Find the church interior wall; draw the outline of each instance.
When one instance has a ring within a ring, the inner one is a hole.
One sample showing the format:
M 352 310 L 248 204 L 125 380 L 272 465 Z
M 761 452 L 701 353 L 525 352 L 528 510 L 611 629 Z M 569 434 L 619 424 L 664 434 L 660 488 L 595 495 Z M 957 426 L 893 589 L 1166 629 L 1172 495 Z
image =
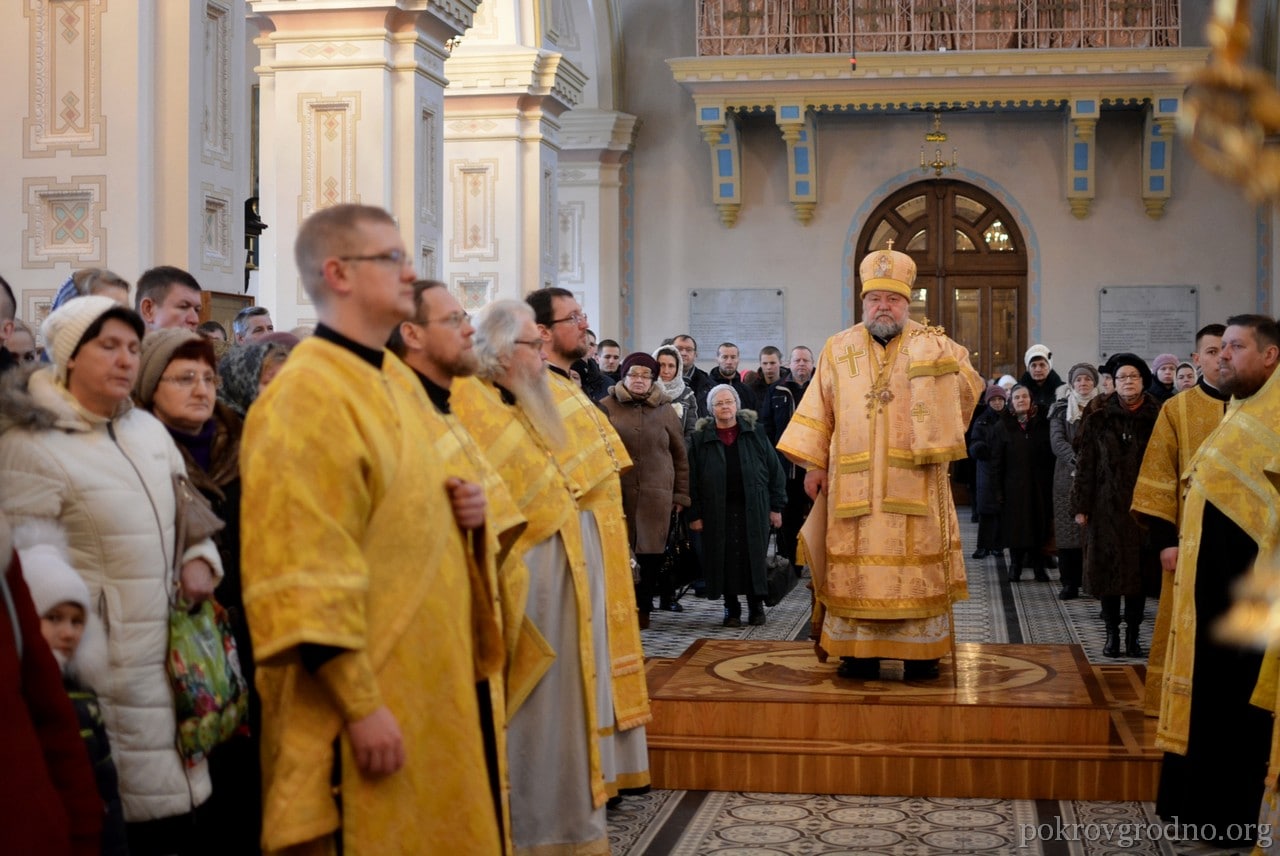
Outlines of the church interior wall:
M 817 344 L 852 320 L 844 301 L 844 258 L 863 225 L 854 218 L 867 215 L 886 194 L 924 177 L 917 166 L 929 115 L 819 116 L 817 136 L 818 207 L 808 227 L 797 221 L 787 198 L 785 146 L 771 116 L 748 117 L 741 134 L 742 207 L 735 227 L 723 227 L 711 199 L 711 156 L 695 125 L 693 100 L 673 79 L 665 59 L 693 54 L 694 11 L 678 0 L 623 4 L 623 39 L 629 51 L 623 108 L 642 121 L 635 157 L 635 347 L 647 348 L 687 327 L 690 288 L 784 287 L 788 290 L 785 344 Z M 1089 216 L 1076 220 L 1067 204 L 1065 185 L 1066 117 L 1060 112 L 947 114 L 943 120 L 961 167 L 954 177 L 978 183 L 1026 219 L 1018 226 L 1035 240 L 1029 284 L 1028 343 L 1040 338 L 1052 344 L 1057 363 L 1097 359 L 1098 289 L 1104 286 L 1196 285 L 1202 288 L 1199 310 L 1201 324 L 1257 307 L 1257 218 L 1252 205 L 1196 165 L 1180 142 L 1173 148 L 1173 196 L 1159 221 L 1147 217 L 1140 194 L 1142 117 L 1135 111 L 1105 111 L 1097 131 L 1096 195 Z M 716 343 L 700 343 L 700 362 L 713 363 Z M 755 354 L 744 355 L 744 364 L 754 366 Z

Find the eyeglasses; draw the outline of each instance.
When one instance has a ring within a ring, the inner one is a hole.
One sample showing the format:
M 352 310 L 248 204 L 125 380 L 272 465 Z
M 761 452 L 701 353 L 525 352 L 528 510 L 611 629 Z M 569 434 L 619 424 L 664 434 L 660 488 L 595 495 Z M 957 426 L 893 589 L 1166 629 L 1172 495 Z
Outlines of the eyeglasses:
M 30 363 L 38 361 L 40 355 L 38 350 L 33 349 L 13 354 L 18 361 L 25 363 Z
M 629 379 L 636 379 L 653 380 L 653 374 L 647 370 L 638 371 L 636 370 L 631 370 L 625 375 Z
M 1116 382 L 1120 381 L 1141 380 L 1142 377 L 1140 373 L 1133 373 L 1129 374 L 1118 374 L 1113 377 Z
M 586 313 L 576 311 L 565 317 L 551 320 L 551 325 L 567 322 L 572 322 L 575 326 L 583 324 L 587 322 L 588 318 Z
M 519 345 L 524 345 L 532 347 L 540 351 L 544 343 L 541 339 L 525 340 L 517 339 L 512 343 Z
M 391 250 L 386 252 L 378 254 L 343 256 L 338 257 L 341 261 L 348 262 L 355 262 L 364 261 L 385 263 L 397 267 L 403 267 L 406 263 L 408 258 L 406 252 L 402 250 Z
M 471 320 L 471 315 L 463 311 L 456 311 L 441 318 L 433 319 L 427 319 L 423 324 L 437 323 L 456 328 Z
M 222 383 L 221 378 L 212 372 L 199 374 L 193 371 L 189 371 L 178 375 L 161 377 L 160 381 L 171 383 L 184 390 L 190 390 L 198 383 L 214 389 L 219 389 Z

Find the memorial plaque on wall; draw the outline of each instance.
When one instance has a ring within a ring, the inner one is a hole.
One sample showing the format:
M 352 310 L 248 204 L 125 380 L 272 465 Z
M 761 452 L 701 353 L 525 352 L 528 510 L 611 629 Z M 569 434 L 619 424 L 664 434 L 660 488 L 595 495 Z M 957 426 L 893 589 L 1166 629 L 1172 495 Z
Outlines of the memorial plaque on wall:
M 1157 355 L 1171 353 L 1182 357 L 1194 351 L 1195 334 L 1198 329 L 1198 286 L 1125 286 L 1101 288 L 1099 294 L 1099 349 L 1101 362 L 1116 353 L 1133 352 L 1149 362 Z
M 740 346 L 740 369 L 756 368 L 759 351 L 770 344 L 786 352 L 786 338 L 785 291 L 777 288 L 741 288 L 737 289 L 690 289 L 689 332 L 698 342 L 699 362 L 714 363 L 717 347 L 722 342 L 728 341 Z

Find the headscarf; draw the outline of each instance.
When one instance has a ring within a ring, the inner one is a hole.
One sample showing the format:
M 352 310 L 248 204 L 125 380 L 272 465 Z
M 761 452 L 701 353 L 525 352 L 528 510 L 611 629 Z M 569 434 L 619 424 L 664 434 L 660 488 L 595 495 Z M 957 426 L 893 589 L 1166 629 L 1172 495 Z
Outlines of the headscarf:
M 1065 414 L 1067 423 L 1074 424 L 1080 420 L 1087 405 L 1100 394 L 1099 382 L 1100 378 L 1098 371 L 1095 367 L 1087 363 L 1077 363 L 1071 367 L 1068 373 L 1068 386 L 1069 390 L 1066 397 L 1067 405 Z M 1089 393 L 1082 395 L 1074 389 L 1074 379 L 1083 372 L 1092 376 L 1094 384 Z
M 683 374 L 683 366 L 679 352 L 673 345 L 662 345 L 652 355 L 656 363 L 660 354 L 667 354 L 675 359 L 677 369 L 675 378 L 669 382 L 661 380 L 660 371 L 655 374 L 655 384 L 659 385 L 673 402 L 678 401 L 684 393 L 686 386 Z
M 276 351 L 288 354 L 288 350 L 280 344 L 260 341 L 245 345 L 234 345 L 223 357 L 218 367 L 218 373 L 223 382 L 218 394 L 218 399 L 244 417 L 258 394 L 263 365 L 269 353 Z

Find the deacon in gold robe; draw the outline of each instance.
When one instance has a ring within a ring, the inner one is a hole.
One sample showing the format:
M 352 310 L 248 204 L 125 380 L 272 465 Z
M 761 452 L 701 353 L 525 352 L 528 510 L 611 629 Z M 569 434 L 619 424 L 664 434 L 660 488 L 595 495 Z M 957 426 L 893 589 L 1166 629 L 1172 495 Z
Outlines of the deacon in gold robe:
M 524 557 L 529 583 L 524 609 L 527 621 L 513 668 L 526 678 L 512 682 L 525 690 L 511 694 L 507 736 L 511 791 L 512 833 L 517 854 L 592 854 L 609 852 L 604 810 L 606 801 L 598 736 L 598 659 L 593 632 L 594 591 L 586 564 L 573 484 L 557 464 L 554 450 L 565 446 L 566 434 L 551 393 L 532 312 L 522 302 L 506 300 L 491 304 L 477 323 L 475 348 L 479 363 L 478 378 L 456 379 L 451 400 L 459 420 L 503 478 L 529 524 L 513 549 Z
M 1182 521 L 1182 499 L 1186 486 L 1183 477 L 1193 456 L 1222 419 L 1230 396 L 1219 390 L 1219 355 L 1225 324 L 1209 324 L 1198 332 L 1193 360 L 1202 372 L 1196 386 L 1175 395 L 1163 405 L 1147 446 L 1133 494 L 1132 512 L 1146 518 L 1152 548 L 1160 551 L 1162 570 L 1161 594 L 1148 657 L 1144 698 L 1144 714 L 1157 718 L 1169 627 L 1173 606 L 1173 583 L 1178 553 L 1178 530 Z
M 528 572 L 516 545 L 527 524 L 499 474 L 452 411 L 450 397 L 455 379 L 473 376 L 478 368 L 470 319 L 444 283 L 437 280 L 417 280 L 413 284 L 415 314 L 395 328 L 387 347 L 415 372 L 433 406 L 427 426 L 436 439 L 436 447 L 446 478 L 482 485 L 486 519 L 484 527 L 469 534 L 468 544 L 469 559 L 473 567 L 473 622 L 477 638 L 501 638 L 503 649 L 478 651 L 477 680 L 482 692 L 487 688 L 494 717 L 497 764 L 501 781 L 504 828 L 510 828 L 509 783 L 507 772 L 506 719 L 512 698 L 524 698 L 543 672 L 528 665 L 546 663 L 539 650 L 526 653 L 520 646 L 528 587 Z M 487 633 L 491 621 L 500 627 L 497 634 Z
M 413 273 L 393 219 L 382 209 L 342 204 L 319 211 L 302 224 L 295 247 L 296 265 L 322 322 L 248 413 L 241 452 L 244 601 L 253 640 L 262 705 L 265 851 L 290 854 L 369 853 L 499 853 L 505 850 L 489 699 L 476 682 L 492 678 L 495 620 L 481 620 L 484 638 L 477 638 L 476 617 L 494 614 L 472 604 L 487 582 L 474 576 L 463 535 L 484 526 L 484 497 L 480 486 L 446 478 L 430 426 L 431 406 L 413 372 L 381 348 L 394 326 L 412 313 Z
M 630 559 L 626 520 L 623 511 L 620 475 L 633 466 L 631 458 L 608 418 L 583 392 L 569 374 L 569 367 L 587 354 L 587 320 L 571 291 L 553 287 L 534 291 L 525 298 L 535 313 L 550 374 L 550 384 L 571 442 L 557 447 L 557 461 L 575 484 L 586 559 L 592 580 L 598 665 L 601 754 L 608 794 L 615 799 L 622 793 L 647 791 L 650 783 L 645 725 L 651 718 Z
M 864 322 L 831 337 L 823 347 L 811 386 L 778 443 L 778 451 L 807 469 L 805 491 L 812 497 L 825 496 L 825 519 L 808 523 L 804 551 L 813 569 L 816 604 L 815 626 L 820 658 L 832 653 L 842 658 L 842 677 L 876 678 L 881 658 L 902 659 L 907 679 L 936 677 L 938 660 L 952 648 L 951 604 L 968 596 L 958 523 L 947 478 L 947 463 L 965 456 L 964 430 L 983 386 L 965 348 L 945 336 L 940 328 L 918 324 L 907 317 L 916 268 L 909 256 L 891 249 L 873 252 L 860 264 Z
M 1272 713 L 1250 703 L 1262 674 L 1262 651 L 1221 639 L 1219 627 L 1239 583 L 1261 551 L 1269 556 L 1280 534 L 1280 501 L 1275 474 L 1280 473 L 1280 383 L 1275 370 L 1280 358 L 1280 330 L 1274 320 L 1260 314 L 1230 317 L 1222 339 L 1219 373 L 1220 388 L 1234 399 L 1216 430 L 1204 442 L 1189 464 L 1173 590 L 1173 607 L 1155 745 L 1165 750 L 1156 802 L 1157 813 L 1165 819 L 1217 830 L 1217 846 L 1239 846 L 1254 842 L 1272 735 Z

